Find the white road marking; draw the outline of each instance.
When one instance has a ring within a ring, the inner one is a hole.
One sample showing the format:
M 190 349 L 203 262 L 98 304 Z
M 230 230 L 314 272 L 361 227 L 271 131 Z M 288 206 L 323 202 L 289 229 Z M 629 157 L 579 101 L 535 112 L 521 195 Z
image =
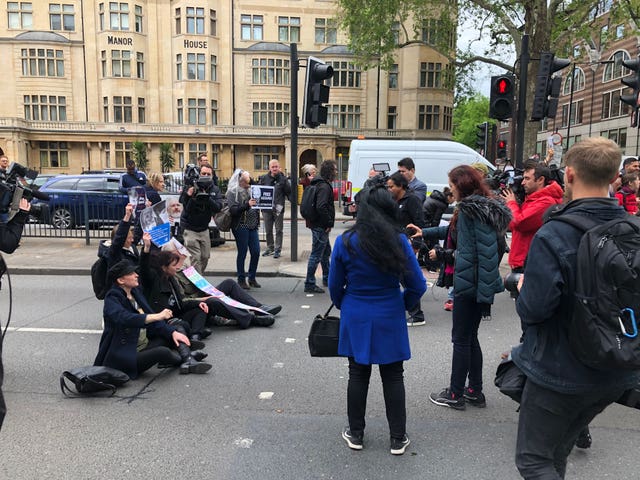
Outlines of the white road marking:
M 93 334 L 100 335 L 104 332 L 101 330 L 77 329 L 49 328 L 22 327 L 9 327 L 7 330 L 10 332 L 18 332 L 41 333 L 66 333 L 89 334 Z
M 310 305 L 301 305 L 301 308 L 304 309 L 310 309 Z
M 274 392 L 261 392 L 258 396 L 259 399 L 262 400 L 267 400 L 272 398 L 274 394 Z
M 285 343 L 295 343 L 296 339 L 294 338 L 286 338 L 285 341 Z
M 235 445 L 241 448 L 248 448 L 252 447 L 253 439 L 245 438 L 241 438 L 243 439 L 238 439 L 234 441 Z

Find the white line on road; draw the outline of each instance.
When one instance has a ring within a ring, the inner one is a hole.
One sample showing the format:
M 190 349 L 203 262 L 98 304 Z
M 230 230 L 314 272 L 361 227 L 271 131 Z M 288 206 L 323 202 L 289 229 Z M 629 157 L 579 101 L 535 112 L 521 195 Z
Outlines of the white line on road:
M 94 334 L 98 335 L 102 334 L 102 330 L 76 329 L 49 328 L 22 327 L 8 327 L 7 331 L 12 332 L 19 332 L 42 333 L 65 333 L 88 334 Z

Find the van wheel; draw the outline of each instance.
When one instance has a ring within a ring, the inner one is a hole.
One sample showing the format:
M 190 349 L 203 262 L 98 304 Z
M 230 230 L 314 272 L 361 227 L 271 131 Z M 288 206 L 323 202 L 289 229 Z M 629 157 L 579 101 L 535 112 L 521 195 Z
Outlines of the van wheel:
M 61 229 L 66 229 L 73 228 L 75 225 L 73 217 L 71 212 L 65 208 L 56 208 L 53 213 L 51 219 L 51 224 L 54 228 Z

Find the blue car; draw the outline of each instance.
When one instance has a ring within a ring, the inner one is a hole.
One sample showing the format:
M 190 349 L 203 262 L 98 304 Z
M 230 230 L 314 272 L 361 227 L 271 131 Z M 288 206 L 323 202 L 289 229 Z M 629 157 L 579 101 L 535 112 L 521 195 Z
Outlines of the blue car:
M 124 208 L 129 201 L 128 196 L 119 192 L 119 174 L 84 174 L 80 175 L 60 175 L 49 179 L 40 187 L 39 191 L 50 196 L 48 201 L 35 200 L 31 203 L 43 203 L 43 210 L 40 220 L 60 229 L 67 229 L 82 225 L 90 224 L 97 227 L 116 224 L 124 215 Z

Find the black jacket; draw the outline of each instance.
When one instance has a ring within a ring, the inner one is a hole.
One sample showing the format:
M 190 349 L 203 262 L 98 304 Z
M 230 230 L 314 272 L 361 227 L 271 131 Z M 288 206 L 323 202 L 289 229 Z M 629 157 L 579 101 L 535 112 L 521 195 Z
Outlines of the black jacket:
M 412 223 L 421 228 L 425 227 L 423 217 L 422 205 L 419 198 L 414 194 L 407 192 L 402 198 L 398 200 L 398 218 L 400 227 L 404 229 L 408 223 Z
M 0 224 L 0 251 L 10 254 L 14 252 L 18 246 L 22 235 L 24 225 L 30 214 L 20 209 L 13 218 L 7 224 Z
M 107 259 L 107 268 L 110 268 L 121 260 L 126 260 L 137 266 L 139 263 L 139 254 L 137 249 L 134 245 L 129 249 L 125 249 L 124 245 L 130 229 L 133 225 L 131 221 L 120 220 L 113 240 L 109 240 L 101 241 L 98 250 L 98 256 Z
M 335 209 L 333 197 L 333 186 L 319 175 L 312 180 L 310 185 L 316 185 L 316 210 L 318 214 L 315 220 L 311 222 L 306 220 L 307 228 L 321 228 L 325 229 L 329 228 L 333 228 L 335 220 Z
M 180 197 L 180 201 L 183 205 L 183 210 L 180 220 L 180 224 L 183 230 L 189 230 L 197 232 L 202 232 L 207 230 L 213 215 L 218 212 L 223 208 L 223 203 L 219 188 L 212 184 L 208 198 L 200 199 L 197 195 L 196 189 L 191 197 L 186 193 L 189 187 L 185 187 Z
M 275 177 L 268 173 L 260 177 L 259 182 L 260 185 L 270 186 L 274 186 L 274 206 L 279 205 L 283 206 L 285 202 L 285 197 L 290 200 L 291 191 L 292 191 L 290 182 L 283 173 L 279 172 Z
M 443 213 L 448 209 L 448 202 L 443 193 L 435 189 L 428 198 L 423 202 L 423 208 L 425 227 L 435 227 L 439 226 Z

